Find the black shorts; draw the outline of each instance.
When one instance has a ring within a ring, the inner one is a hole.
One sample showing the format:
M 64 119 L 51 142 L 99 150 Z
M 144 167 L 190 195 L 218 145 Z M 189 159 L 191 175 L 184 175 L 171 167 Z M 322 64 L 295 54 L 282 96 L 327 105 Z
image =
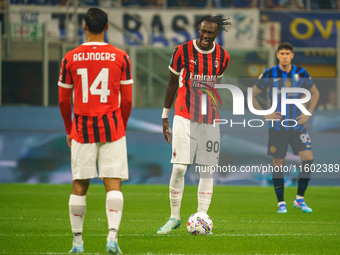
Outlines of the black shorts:
M 292 149 L 294 154 L 297 155 L 301 151 L 308 150 L 312 150 L 311 140 L 306 129 L 304 132 L 298 131 L 279 131 L 274 129 L 270 129 L 269 132 L 268 150 L 268 154 L 276 158 L 285 158 L 288 148 L 288 143 Z

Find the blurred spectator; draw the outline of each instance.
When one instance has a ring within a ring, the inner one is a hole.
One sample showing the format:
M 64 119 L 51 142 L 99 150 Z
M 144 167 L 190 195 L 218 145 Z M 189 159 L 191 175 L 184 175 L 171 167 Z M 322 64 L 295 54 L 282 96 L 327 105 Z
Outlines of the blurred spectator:
M 235 6 L 233 7 L 240 8 L 252 8 L 259 7 L 259 1 L 257 0 L 236 0 L 235 2 Z
M 307 5 L 309 5 L 311 9 L 340 9 L 340 0 L 307 0 Z
M 161 7 L 163 4 L 163 0 L 122 0 L 122 6 L 125 7 Z
M 148 7 L 159 7 L 163 6 L 163 0 L 141 0 L 141 6 Z
M 168 0 L 168 6 L 175 7 L 189 7 L 190 5 L 190 0 Z
M 35 0 L 35 4 L 42 5 L 58 5 L 58 0 Z
M 4 24 L 4 15 L 2 11 L 0 14 L 0 20 L 2 27 L 1 25 L 2 33 L 3 35 L 4 33 L 4 27 L 5 29 Z M 4 8 L 4 0 L 0 0 L 0 9 L 3 10 Z
M 213 0 L 214 6 L 217 8 L 230 8 L 234 7 L 235 0 Z
M 199 8 L 206 7 L 207 3 L 207 0 L 198 0 L 194 1 L 196 0 L 191 0 L 190 6 L 196 7 Z
M 67 5 L 68 1 L 69 0 L 60 0 L 58 1 L 59 5 Z
M 10 3 L 13 4 L 23 4 L 27 5 L 28 4 L 45 5 L 57 5 L 61 3 L 59 2 L 67 2 L 67 0 L 10 0 Z
M 277 9 L 286 8 L 288 4 L 288 1 L 286 0 L 265 0 L 265 8 Z
M 182 8 L 187 7 L 196 7 L 201 8 L 206 6 L 207 4 L 207 0 L 168 0 L 168 7 L 178 7 Z
M 284 8 L 294 8 L 303 9 L 305 8 L 304 1 L 305 0 L 265 0 L 265 4 L 264 7 L 267 8 L 281 9 Z
M 35 0 L 11 0 L 10 3 L 13 4 L 34 4 L 35 2 Z
M 141 6 L 141 0 L 122 0 L 122 6 L 125 7 L 130 7 Z
M 98 6 L 99 4 L 98 0 L 80 0 L 80 4 L 88 6 Z

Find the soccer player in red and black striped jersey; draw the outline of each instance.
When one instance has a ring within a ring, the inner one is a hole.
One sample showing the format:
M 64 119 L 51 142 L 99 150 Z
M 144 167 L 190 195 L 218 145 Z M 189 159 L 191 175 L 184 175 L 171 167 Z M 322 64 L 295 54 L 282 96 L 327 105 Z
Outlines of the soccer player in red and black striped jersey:
M 117 233 L 121 220 L 123 204 L 123 196 L 121 190 L 121 180 L 128 180 L 128 169 L 125 133 L 132 104 L 132 84 L 131 67 L 128 55 L 124 51 L 104 42 L 104 33 L 108 28 L 108 18 L 105 12 L 97 8 L 90 8 L 85 15 L 85 29 L 87 38 L 86 42 L 65 55 L 62 62 L 59 80 L 59 101 L 60 109 L 64 122 L 67 135 L 67 143 L 71 148 L 71 164 L 73 180 L 73 187 L 69 202 L 69 209 L 72 231 L 74 235 L 71 252 L 84 252 L 82 236 L 83 224 L 86 206 L 86 194 L 90 183 L 90 179 L 98 176 L 103 179 L 106 190 L 106 209 L 109 231 L 106 248 L 109 252 L 117 254 L 121 252 L 117 242 Z M 73 93 L 73 109 L 74 117 L 72 122 L 72 108 L 71 99 Z
M 218 165 L 220 135 L 218 126 L 212 124 L 215 119 L 219 119 L 218 108 L 219 97 L 215 87 L 217 80 L 221 78 L 229 63 L 230 57 L 227 51 L 214 42 L 220 31 L 225 30 L 225 26 L 231 24 L 221 16 L 206 16 L 199 21 L 199 38 L 190 41 L 175 48 L 169 65 L 170 77 L 165 97 L 164 107 L 162 116 L 164 137 L 170 144 L 170 137 L 168 115 L 177 91 L 175 106 L 175 114 L 173 124 L 172 157 L 173 168 L 169 186 L 170 194 L 171 215 L 169 221 L 158 230 L 157 234 L 167 234 L 181 225 L 180 210 L 184 186 L 184 177 L 188 165 L 193 163 L 194 157 L 199 170 L 200 178 L 198 189 L 198 212 L 207 213 L 211 200 L 213 188 L 213 182 L 212 173 L 207 168 Z

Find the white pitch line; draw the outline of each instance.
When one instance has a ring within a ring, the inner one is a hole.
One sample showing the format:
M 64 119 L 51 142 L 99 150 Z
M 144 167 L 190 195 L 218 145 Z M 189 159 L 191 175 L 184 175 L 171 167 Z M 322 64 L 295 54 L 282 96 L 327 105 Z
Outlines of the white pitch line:
M 276 224 L 323 224 L 323 225 L 327 224 L 332 225 L 339 224 L 340 222 L 327 222 L 309 221 L 262 221 L 252 220 L 246 221 L 242 220 L 237 222 L 242 223 L 258 223 L 271 224 L 269 223 Z M 235 221 L 221 220 L 219 221 L 216 222 L 233 222 Z
M 336 225 L 340 224 L 340 222 L 332 221 L 334 222 L 314 221 L 263 221 L 251 220 L 247 221 L 243 220 L 241 220 L 237 222 L 240 223 L 247 223 L 254 224 L 252 223 L 269 224 L 310 224 L 331 225 Z M 0 217 L 0 220 L 18 220 L 37 221 L 41 221 L 41 218 L 35 218 L 13 217 Z M 157 219 L 124 219 L 124 221 L 129 222 L 158 222 L 162 220 Z M 107 219 L 105 218 L 86 218 L 86 221 L 107 221 Z M 226 220 L 215 220 L 212 222 L 233 223 L 236 221 Z M 69 221 L 69 218 L 55 218 L 52 220 L 57 221 Z
M 214 234 L 210 237 L 247 237 L 268 236 L 340 236 L 340 233 L 314 233 L 316 234 L 310 233 L 258 233 L 250 234 L 252 233 L 244 234 L 233 234 L 223 233 L 221 234 Z M 163 235 L 153 234 L 119 234 L 120 237 L 169 237 L 184 236 L 180 234 Z M 40 234 L 35 232 L 34 237 L 41 236 L 57 237 L 68 236 L 72 236 L 72 233 L 57 234 L 49 233 L 51 234 L 44 233 Z M 32 233 L 22 234 L 10 234 L 0 233 L 0 236 L 13 237 L 32 237 Z M 107 236 L 107 234 L 87 234 L 86 236 L 98 237 Z

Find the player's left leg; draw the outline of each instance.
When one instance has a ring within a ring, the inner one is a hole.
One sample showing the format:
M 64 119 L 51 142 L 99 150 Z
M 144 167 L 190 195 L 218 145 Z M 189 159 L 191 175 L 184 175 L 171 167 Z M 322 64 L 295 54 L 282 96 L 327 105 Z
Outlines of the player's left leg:
M 84 252 L 84 243 L 82 238 L 83 226 L 86 208 L 86 194 L 90 183 L 89 179 L 85 180 L 74 180 L 73 183 L 72 193 L 69 199 L 69 211 L 72 233 L 73 231 L 73 241 L 72 248 L 69 252 L 75 253 L 79 253 Z
M 298 153 L 302 161 L 302 169 L 300 169 L 300 172 L 298 178 L 298 188 L 296 197 L 292 205 L 296 208 L 300 208 L 303 212 L 307 213 L 311 213 L 313 211 L 310 207 L 309 208 L 305 202 L 304 197 L 305 191 L 307 190 L 310 179 L 311 172 L 310 170 L 313 163 L 313 154 L 312 150 L 306 150 L 298 152 Z
M 87 190 L 90 184 L 90 179 L 97 177 L 97 169 L 96 165 L 97 157 L 97 149 L 96 144 L 85 144 L 79 143 L 72 139 L 71 154 L 71 166 L 73 182 L 72 194 L 71 194 L 69 202 L 69 210 L 72 230 L 74 238 L 73 239 L 73 246 L 70 252 L 84 252 L 82 236 L 83 224 L 85 214 L 86 206 L 86 196 Z
M 196 139 L 198 142 L 196 157 L 196 162 L 198 166 L 200 178 L 198 188 L 198 207 L 197 211 L 207 213 L 211 202 L 213 190 L 213 176 L 214 170 L 218 165 L 219 158 L 220 152 L 220 130 L 219 125 L 215 126 L 211 124 L 205 124 L 205 123 L 197 126 Z
M 123 195 L 121 191 L 121 179 L 117 178 L 104 178 L 104 184 L 107 192 L 106 199 L 106 216 L 107 214 L 109 232 L 107 238 L 107 243 L 106 247 L 107 251 L 113 254 L 122 254 L 122 253 L 118 245 L 118 237 L 117 235 L 119 228 L 121 220 L 124 200 L 123 199 Z
M 199 175 L 200 173 L 200 178 L 198 188 L 198 207 L 197 212 L 202 212 L 207 213 L 208 210 L 210 205 L 213 191 L 213 176 L 208 166 L 204 166 L 200 165 L 199 168 L 200 170 Z

